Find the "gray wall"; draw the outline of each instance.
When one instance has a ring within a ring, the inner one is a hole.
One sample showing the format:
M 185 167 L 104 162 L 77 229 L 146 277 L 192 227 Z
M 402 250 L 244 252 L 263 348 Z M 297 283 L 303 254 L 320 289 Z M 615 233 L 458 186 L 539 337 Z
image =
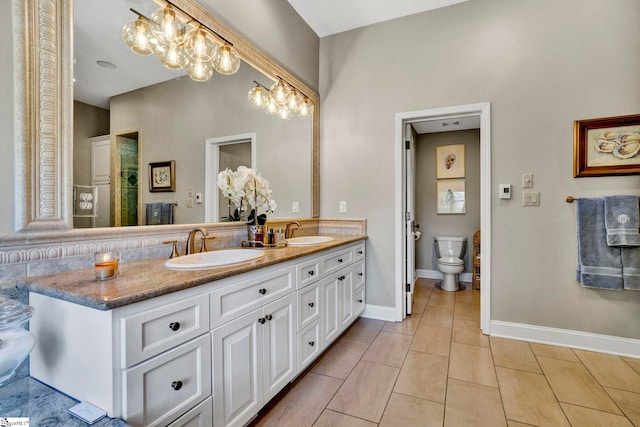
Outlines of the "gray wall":
M 318 86 L 319 65 L 319 38 L 286 0 L 241 0 L 227 1 L 199 0 L 204 6 L 233 27 L 240 34 L 303 81 L 312 88 L 317 90 Z
M 0 205 L 0 233 L 13 231 L 15 219 L 14 202 L 14 191 L 13 186 L 15 173 L 14 168 L 14 151 L 13 112 L 14 108 L 13 85 L 13 61 L 12 50 L 13 46 L 12 27 L 12 10 L 10 1 L 0 1 L 0 58 L 4 67 L 0 73 L 0 93 L 4 94 L 0 98 L 0 144 L 2 154 L 0 158 L 0 176 L 4 184 L 0 186 L 0 199 L 6 202 Z
M 467 250 L 464 257 L 465 263 L 465 272 L 472 272 L 471 260 L 473 236 L 474 232 L 480 229 L 480 143 L 479 130 L 464 130 L 466 131 L 447 132 L 419 135 L 416 144 L 415 222 L 420 224 L 421 238 L 416 243 L 416 269 L 422 269 L 438 271 L 434 243 L 434 235 L 440 235 L 467 236 Z M 437 214 L 436 175 L 435 147 L 453 144 L 465 144 L 465 214 Z
M 321 115 L 321 217 L 339 217 L 339 200 L 348 200 L 349 217 L 367 217 L 367 304 L 386 306 L 394 305 L 394 253 L 395 113 L 491 101 L 492 183 L 492 319 L 640 339 L 640 292 L 616 292 L 584 289 L 574 280 L 577 254 L 575 207 L 564 202 L 567 195 L 639 194 L 640 177 L 634 176 L 573 179 L 573 120 L 638 113 L 640 109 L 639 9 L 637 0 L 483 0 L 476 0 L 331 36 L 321 39 L 320 69 Z M 521 207 L 521 173 L 534 173 L 534 190 L 541 191 L 541 206 L 536 208 Z M 497 199 L 498 183 L 514 183 L 513 200 L 507 201 Z M 392 52 L 393 63 L 387 65 L 385 52 Z M 615 66 L 601 66 L 603 60 L 609 63 L 614 57 Z M 602 23 L 613 23 L 602 31 Z
M 134 128 L 140 128 L 142 168 L 139 172 L 139 181 L 142 186 L 142 203 L 161 202 L 178 202 L 175 211 L 175 221 L 180 224 L 204 222 L 204 204 L 194 204 L 192 209 L 185 206 L 189 189 L 205 194 L 205 139 L 250 133 L 256 133 L 256 166 L 259 173 L 269 182 L 273 197 L 279 206 L 271 218 L 298 216 L 311 217 L 311 121 L 307 118 L 294 117 L 289 120 L 281 120 L 249 105 L 247 95 L 255 80 L 265 82 L 265 76 L 243 63 L 238 72 L 231 76 L 215 76 L 206 83 L 195 82 L 185 76 L 111 98 L 111 134 Z M 147 163 L 176 160 L 176 192 L 149 192 Z M 300 213 L 291 215 L 292 200 L 300 203 Z M 216 186 L 215 177 L 209 185 Z

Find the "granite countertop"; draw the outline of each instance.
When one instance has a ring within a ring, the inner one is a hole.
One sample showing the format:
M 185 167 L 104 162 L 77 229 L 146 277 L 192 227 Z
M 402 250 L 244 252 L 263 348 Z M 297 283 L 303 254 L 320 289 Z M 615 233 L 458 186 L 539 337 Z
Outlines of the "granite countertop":
M 256 260 L 235 265 L 201 270 L 182 271 L 170 270 L 164 267 L 165 258 L 149 259 L 120 264 L 117 278 L 105 281 L 96 280 L 93 268 L 70 271 L 48 275 L 24 278 L 16 285 L 20 289 L 42 294 L 100 310 L 108 310 L 178 291 L 265 267 L 316 253 L 366 239 L 366 235 L 333 235 L 334 241 L 315 245 L 264 249 L 266 254 Z
M 80 427 L 86 427 L 88 424 L 69 414 L 67 410 L 80 402 L 30 377 L 23 377 L 0 387 L 0 417 L 15 418 L 29 418 L 29 425 L 41 427 L 73 426 Z M 129 425 L 120 420 L 106 417 L 92 425 L 98 427 L 125 427 Z

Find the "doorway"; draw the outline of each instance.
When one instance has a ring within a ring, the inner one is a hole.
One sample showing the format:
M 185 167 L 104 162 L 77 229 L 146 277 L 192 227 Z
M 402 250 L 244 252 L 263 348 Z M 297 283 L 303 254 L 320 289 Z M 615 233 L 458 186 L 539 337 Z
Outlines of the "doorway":
M 233 170 L 237 169 L 237 166 L 242 165 L 256 169 L 256 133 L 249 133 L 215 138 L 208 138 L 205 142 L 206 161 L 205 168 L 205 222 L 217 222 L 222 220 L 229 214 L 225 212 L 228 208 L 227 205 L 223 205 L 223 201 L 220 196 L 220 191 L 217 186 L 217 177 L 218 173 L 228 167 Z
M 481 246 L 482 259 L 481 280 L 482 285 L 481 298 L 481 328 L 484 334 L 490 334 L 491 259 L 491 151 L 490 128 L 490 103 L 474 104 L 415 111 L 396 114 L 396 204 L 395 238 L 396 257 L 395 262 L 396 296 L 395 300 L 396 320 L 400 321 L 406 317 L 409 294 L 414 273 L 406 267 L 413 264 L 407 257 L 411 256 L 415 245 L 412 231 L 413 221 L 413 213 L 408 211 L 411 207 L 411 196 L 407 197 L 407 190 L 411 188 L 413 181 L 412 155 L 407 155 L 407 150 L 411 150 L 411 144 L 407 143 L 408 129 L 412 129 L 411 124 L 428 121 L 441 120 L 453 120 L 464 117 L 479 117 L 480 125 L 480 227 L 483 236 Z
M 112 166 L 114 178 L 111 195 L 111 204 L 114 208 L 112 214 L 113 218 L 112 222 L 114 226 L 135 226 L 142 225 L 140 189 L 139 179 L 141 143 L 140 133 L 138 129 L 116 132 L 112 137 L 114 142 L 112 146 L 113 153 L 111 157 L 114 161 Z

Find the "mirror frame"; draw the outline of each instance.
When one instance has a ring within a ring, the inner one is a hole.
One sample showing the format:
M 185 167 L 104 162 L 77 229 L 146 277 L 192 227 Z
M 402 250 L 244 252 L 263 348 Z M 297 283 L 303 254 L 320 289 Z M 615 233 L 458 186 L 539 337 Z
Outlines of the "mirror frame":
M 50 231 L 71 230 L 73 225 L 72 205 L 73 69 L 73 0 L 12 0 L 13 23 L 22 23 L 14 29 L 14 104 L 16 177 L 15 188 L 15 229 L 19 231 Z M 305 94 L 314 104 L 314 113 L 312 118 L 311 201 L 312 218 L 319 218 L 319 95 L 312 89 L 274 60 L 252 45 L 234 30 L 194 0 L 172 0 L 171 3 L 213 30 L 232 43 L 241 59 L 275 81 L 280 76 Z M 116 229 L 119 235 L 130 227 Z M 164 0 L 152 0 L 160 5 L 165 5 Z

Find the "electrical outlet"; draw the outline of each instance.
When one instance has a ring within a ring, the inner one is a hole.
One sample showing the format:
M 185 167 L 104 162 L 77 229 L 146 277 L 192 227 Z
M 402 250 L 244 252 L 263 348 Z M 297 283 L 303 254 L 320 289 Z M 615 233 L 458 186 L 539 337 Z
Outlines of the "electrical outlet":
M 299 202 L 295 201 L 293 202 L 292 203 L 292 207 L 291 212 L 294 213 L 299 213 Z
M 347 213 L 347 202 L 345 201 L 340 201 L 339 204 L 339 212 L 342 213 Z

